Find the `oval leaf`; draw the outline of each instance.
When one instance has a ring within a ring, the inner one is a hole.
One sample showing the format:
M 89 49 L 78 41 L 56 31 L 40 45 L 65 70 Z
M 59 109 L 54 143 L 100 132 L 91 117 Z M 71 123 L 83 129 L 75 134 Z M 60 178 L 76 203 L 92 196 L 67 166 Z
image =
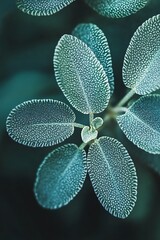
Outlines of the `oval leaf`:
M 101 137 L 92 144 L 89 149 L 87 161 L 87 166 L 90 178 L 95 192 L 100 202 L 104 208 L 116 217 L 122 218 L 126 218 L 130 213 L 135 205 L 137 192 L 137 180 L 136 171 L 133 163 L 127 151 L 121 143 L 115 139 L 108 137 Z
M 38 170 L 35 184 L 34 189 L 35 195 L 40 205 L 46 208 L 53 209 L 59 208 L 67 204 L 75 197 L 82 187 L 85 179 L 87 171 L 86 166 L 86 155 L 84 150 L 80 150 L 76 145 L 72 144 L 67 144 L 55 150 L 48 155 L 44 160 Z
M 118 18 L 125 17 L 130 15 L 136 12 L 145 7 L 145 5 L 150 1 L 148 0 L 124 0 L 102 0 L 85 0 L 88 5 L 101 15 L 106 16 L 104 17 Z
M 160 95 L 156 94 L 152 94 L 154 95 L 150 95 L 142 97 L 138 100 L 128 109 L 126 113 L 117 117 L 117 121 L 118 121 L 120 127 L 129 140 L 131 141 L 140 148 L 150 153 L 156 154 L 160 154 Z
M 65 104 L 61 102 L 55 100 L 49 99 L 42 99 L 40 100 L 35 100 L 27 101 L 19 105 L 14 109 L 12 110 L 7 119 L 6 125 L 8 134 L 12 138 L 19 143 L 33 147 L 38 147 L 51 146 L 55 144 L 59 143 L 63 141 L 71 135 L 72 135 L 74 131 L 74 127 L 75 115 L 73 111 Z
M 111 55 L 107 39 L 101 29 L 99 29 L 96 25 L 89 23 L 91 24 L 80 24 L 76 27 L 72 33 L 75 36 L 81 40 L 85 43 L 86 43 L 88 47 L 92 50 L 102 65 L 106 73 L 110 86 L 110 92 L 112 95 L 114 88 L 114 79 L 112 65 Z
M 128 88 L 132 88 L 137 94 L 144 95 L 152 92 L 160 88 L 160 36 L 160 15 L 157 15 L 144 22 L 137 30 L 134 34 L 132 38 L 128 48 L 125 55 L 123 69 L 123 79 L 124 83 Z
M 51 15 L 59 11 L 63 8 L 71 3 L 76 0 L 17 0 L 17 7 L 22 11 L 28 14 L 36 16 L 44 16 Z
M 55 72 L 56 78 L 59 86 L 70 103 L 79 111 L 85 114 L 92 113 L 90 112 L 97 113 L 102 112 L 107 106 L 109 101 L 110 95 L 110 89 L 108 79 L 102 66 L 94 54 L 91 50 L 87 45 L 77 38 L 71 35 L 65 35 L 60 39 L 55 51 L 54 60 Z

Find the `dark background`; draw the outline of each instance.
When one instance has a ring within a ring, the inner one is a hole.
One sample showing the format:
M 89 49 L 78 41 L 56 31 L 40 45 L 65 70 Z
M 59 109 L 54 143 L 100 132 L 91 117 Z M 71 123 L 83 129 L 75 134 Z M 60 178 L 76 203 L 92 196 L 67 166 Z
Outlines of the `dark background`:
M 37 98 L 51 98 L 61 100 L 67 102 L 57 86 L 54 76 L 53 63 L 53 57 L 54 49 L 60 37 L 65 33 L 70 33 L 77 23 L 90 22 L 97 24 L 103 30 L 107 37 L 110 47 L 113 60 L 116 87 L 113 101 L 118 101 L 126 91 L 122 82 L 121 71 L 125 51 L 134 32 L 144 21 L 160 12 L 160 0 L 151 0 L 149 4 L 142 10 L 128 17 L 121 19 L 109 19 L 99 15 L 91 9 L 81 0 L 77 0 L 59 12 L 54 15 L 46 17 L 33 17 L 21 12 L 16 8 L 15 0 L 0 0 L 0 240 L 62 240 L 66 239 L 87 240 L 133 240 L 160 240 L 160 156 L 151 155 L 139 150 L 125 139 L 124 135 L 115 126 L 114 131 L 110 132 L 106 130 L 102 134 L 112 135 L 123 141 L 124 144 L 128 149 L 136 165 L 139 183 L 137 204 L 128 219 L 122 220 L 114 217 L 104 210 L 97 199 L 94 193 L 88 177 L 83 188 L 75 199 L 66 206 L 61 209 L 53 211 L 46 210 L 39 206 L 35 199 L 33 192 L 33 186 L 37 169 L 43 158 L 55 147 L 41 148 L 32 148 L 20 145 L 16 143 L 8 137 L 5 131 L 5 124 L 6 118 L 10 110 L 18 104 L 26 100 Z M 75 134 L 65 142 L 74 142 L 80 145 L 80 133 L 77 129 Z M 80 122 L 84 121 L 83 115 L 77 113 L 77 118 Z

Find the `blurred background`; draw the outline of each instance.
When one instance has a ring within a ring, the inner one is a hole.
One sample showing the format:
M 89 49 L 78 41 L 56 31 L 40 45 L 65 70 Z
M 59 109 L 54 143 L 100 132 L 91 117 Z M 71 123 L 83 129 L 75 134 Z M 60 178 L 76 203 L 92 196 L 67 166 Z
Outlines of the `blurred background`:
M 137 27 L 150 17 L 160 13 L 160 0 L 150 0 L 150 2 L 146 7 L 135 14 L 122 19 L 109 19 L 99 15 L 91 9 L 81 0 L 77 0 L 56 14 L 48 17 L 36 17 L 30 16 L 19 11 L 16 7 L 15 0 L 0 0 L 0 240 L 64 240 L 68 239 L 81 240 L 150 240 L 160 240 L 160 155 L 152 155 L 138 149 L 126 139 L 120 130 L 115 125 L 112 132 L 105 130 L 101 133 L 116 137 L 124 143 L 133 159 L 137 170 L 139 186 L 138 187 L 138 198 L 137 203 L 132 213 L 127 219 L 123 220 L 114 217 L 104 210 L 97 199 L 93 191 L 89 178 L 87 177 L 83 188 L 75 199 L 66 206 L 58 210 L 52 211 L 44 209 L 37 204 L 33 192 L 33 186 L 37 169 L 41 162 L 47 154 L 56 147 L 40 148 L 34 148 L 28 147 L 18 144 L 8 137 L 5 128 L 5 124 L 6 118 L 12 108 L 23 101 L 38 98 L 51 98 L 60 100 L 67 103 L 56 83 L 54 75 L 53 62 L 54 49 L 60 37 L 65 33 L 69 34 L 78 23 L 87 22 L 91 22 L 97 24 L 104 32 L 108 39 L 112 55 L 115 78 L 115 94 L 112 100 L 114 102 L 118 101 L 126 91 L 122 82 L 121 71 L 124 56 L 126 49 L 133 34 Z M 66 142 L 81 144 L 80 131 L 76 130 L 74 135 L 69 138 Z M 83 115 L 76 112 L 78 122 L 84 122 Z

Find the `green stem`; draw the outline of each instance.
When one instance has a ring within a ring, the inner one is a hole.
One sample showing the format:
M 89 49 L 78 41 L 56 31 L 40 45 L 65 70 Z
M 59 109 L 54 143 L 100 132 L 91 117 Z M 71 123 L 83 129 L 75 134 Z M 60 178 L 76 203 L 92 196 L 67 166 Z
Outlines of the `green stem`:
M 86 147 L 88 143 L 84 143 L 84 141 L 79 147 L 80 150 L 82 150 Z
M 92 126 L 92 122 L 94 118 L 94 114 L 93 113 L 89 113 L 89 120 L 90 126 Z
M 115 107 L 115 108 L 120 107 L 121 107 L 126 104 L 135 93 L 135 92 L 132 88 L 122 99 Z
M 81 128 L 83 129 L 85 126 L 85 125 L 77 123 L 73 123 L 74 127 Z

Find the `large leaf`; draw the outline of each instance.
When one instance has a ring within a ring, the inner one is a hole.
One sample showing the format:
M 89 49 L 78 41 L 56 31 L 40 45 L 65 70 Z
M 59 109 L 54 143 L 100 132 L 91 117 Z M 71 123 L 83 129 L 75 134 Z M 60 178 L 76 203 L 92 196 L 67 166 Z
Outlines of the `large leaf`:
M 135 144 L 140 148 L 150 153 L 156 154 L 160 154 L 160 95 L 156 94 L 152 95 L 143 96 L 138 100 L 127 110 L 125 114 L 118 116 L 117 119 L 118 122 L 120 127 L 130 141 L 131 141 Z
M 136 171 L 133 163 L 126 149 L 120 142 L 115 139 L 108 137 L 101 137 L 92 144 L 89 149 L 87 161 L 87 165 L 90 178 L 95 192 L 99 200 L 104 208 L 116 217 L 122 218 L 126 218 L 130 213 L 135 205 L 137 192 L 137 180 Z
M 144 22 L 137 30 L 134 34 L 132 38 L 128 48 L 125 55 L 123 69 L 123 80 L 126 86 L 134 90 L 137 94 L 144 95 L 152 92 L 160 88 L 160 31 L 160 15 L 157 15 Z
M 17 0 L 17 7 L 22 11 L 28 14 L 38 16 L 45 16 L 53 14 L 57 12 L 74 1 L 76 0 Z
M 6 125 L 8 133 L 14 140 L 22 144 L 34 147 L 39 147 L 50 146 L 61 142 L 68 137 L 73 134 L 74 128 L 75 115 L 73 111 L 65 104 L 61 102 L 55 100 L 49 99 L 43 99 L 39 100 L 35 100 L 27 101 L 19 105 L 14 109 L 12 110 L 7 119 Z
M 63 35 L 58 44 L 55 50 L 54 60 L 55 72 L 56 78 L 59 85 L 64 94 L 71 104 L 79 111 L 85 114 L 92 113 L 90 112 L 97 113 L 101 112 L 107 107 L 110 96 L 110 89 L 107 76 L 102 66 L 94 54 L 91 50 L 87 45 L 77 38 L 71 35 Z
M 101 29 L 99 29 L 96 25 L 89 23 L 91 24 L 80 24 L 73 30 L 72 34 L 81 40 L 85 43 L 86 43 L 88 47 L 92 50 L 102 65 L 107 75 L 110 86 L 110 91 L 112 95 L 114 88 L 114 78 L 113 73 L 111 56 L 109 47 L 107 39 Z
M 148 0 L 124 0 L 126 1 L 122 0 L 85 0 L 87 4 L 95 10 L 95 11 L 104 16 L 114 18 L 119 18 L 128 16 L 138 11 L 144 7 L 150 1 Z
M 46 208 L 53 209 L 59 208 L 69 203 L 77 194 L 80 190 L 83 185 L 86 175 L 87 171 L 86 166 L 86 155 L 84 150 L 80 150 L 76 145 L 72 144 L 67 144 L 55 150 L 48 155 L 44 160 L 38 170 L 34 189 L 35 195 L 38 201 L 42 206 Z

